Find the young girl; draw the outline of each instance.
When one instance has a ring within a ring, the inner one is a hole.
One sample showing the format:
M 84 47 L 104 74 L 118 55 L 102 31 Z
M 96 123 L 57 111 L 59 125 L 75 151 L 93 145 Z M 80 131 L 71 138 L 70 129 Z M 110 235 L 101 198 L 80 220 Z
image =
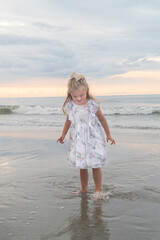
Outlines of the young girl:
M 98 102 L 93 98 L 89 92 L 89 87 L 86 81 L 84 76 L 81 74 L 72 73 L 70 79 L 68 83 L 68 91 L 66 99 L 63 105 L 63 111 L 67 116 L 62 133 L 61 137 L 56 141 L 62 144 L 64 143 L 64 139 L 70 127 L 69 142 L 69 146 L 68 161 L 70 166 L 75 167 L 80 169 L 80 175 L 81 189 L 75 193 L 83 193 L 87 192 L 88 182 L 88 167 L 91 167 L 93 172 L 93 177 L 95 184 L 95 192 L 92 198 L 99 199 L 103 198 L 101 191 L 102 175 L 101 171 L 101 167 L 107 165 L 106 154 L 106 143 L 103 132 L 102 126 L 106 134 L 107 142 L 111 140 L 111 144 L 115 144 L 115 140 L 111 137 L 109 128 L 106 120 L 100 109 Z

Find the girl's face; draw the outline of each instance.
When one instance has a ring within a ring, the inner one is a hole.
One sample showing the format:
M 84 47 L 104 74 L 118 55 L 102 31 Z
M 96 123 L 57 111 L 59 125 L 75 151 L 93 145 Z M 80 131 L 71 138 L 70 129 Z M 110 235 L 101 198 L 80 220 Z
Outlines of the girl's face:
M 86 95 L 87 97 L 86 89 L 83 87 L 80 88 L 76 90 L 72 91 L 71 95 L 73 100 L 75 104 L 80 105 L 84 105 L 88 102 L 87 101 Z

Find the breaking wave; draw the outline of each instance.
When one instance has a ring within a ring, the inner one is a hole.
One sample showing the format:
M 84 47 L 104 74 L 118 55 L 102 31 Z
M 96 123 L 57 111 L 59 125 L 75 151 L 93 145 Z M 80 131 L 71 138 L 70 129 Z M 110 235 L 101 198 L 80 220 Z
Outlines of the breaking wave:
M 38 105 L 32 106 L 27 106 L 23 105 L 17 106 L 6 106 L 0 105 L 0 115 L 8 115 L 12 114 L 27 115 L 62 115 L 63 113 L 61 108 L 59 107 L 42 106 Z M 123 115 L 121 116 L 128 115 L 160 115 L 160 108 L 159 106 L 147 107 L 142 107 L 138 106 L 140 107 L 129 107 L 131 108 L 125 107 L 121 107 L 117 108 L 117 107 L 108 109 L 102 108 L 104 115 L 108 116 L 111 115 Z
M 8 115 L 12 114 L 27 115 L 59 115 L 63 114 L 61 108 L 55 107 L 44 107 L 39 105 L 31 106 L 26 106 L 20 105 L 22 106 L 0 106 L 0 115 Z

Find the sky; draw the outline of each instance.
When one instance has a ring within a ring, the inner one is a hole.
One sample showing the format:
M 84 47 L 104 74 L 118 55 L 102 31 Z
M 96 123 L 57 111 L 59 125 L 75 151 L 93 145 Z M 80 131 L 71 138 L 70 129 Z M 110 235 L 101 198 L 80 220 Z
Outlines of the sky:
M 5 97 L 35 97 L 66 96 L 67 82 L 72 72 L 80 73 L 84 75 L 91 89 L 92 94 L 96 95 L 147 94 L 160 94 L 160 0 L 84 0 L 79 1 L 69 0 L 0 0 L 0 98 Z

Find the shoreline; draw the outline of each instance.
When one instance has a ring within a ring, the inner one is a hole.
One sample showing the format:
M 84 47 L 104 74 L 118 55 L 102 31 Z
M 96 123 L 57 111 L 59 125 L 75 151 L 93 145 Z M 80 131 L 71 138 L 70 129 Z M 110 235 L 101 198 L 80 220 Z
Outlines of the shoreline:
M 54 134 L 60 133 L 62 131 L 63 127 L 63 125 L 61 126 L 0 126 L 0 136 L 4 136 L 21 137 L 23 136 L 24 138 L 35 137 L 47 138 L 47 136 L 46 134 L 48 134 L 48 138 L 54 138 Z M 125 133 L 126 135 L 129 134 L 139 134 L 137 135 L 146 134 L 151 134 L 156 135 L 160 133 L 160 129 L 134 129 L 122 128 L 124 129 L 118 128 L 111 128 L 110 126 L 111 133 L 112 133 L 116 135 Z M 39 136 L 38 132 L 47 133 L 44 135 L 46 136 Z M 24 135 L 24 136 L 22 135 L 23 133 Z

